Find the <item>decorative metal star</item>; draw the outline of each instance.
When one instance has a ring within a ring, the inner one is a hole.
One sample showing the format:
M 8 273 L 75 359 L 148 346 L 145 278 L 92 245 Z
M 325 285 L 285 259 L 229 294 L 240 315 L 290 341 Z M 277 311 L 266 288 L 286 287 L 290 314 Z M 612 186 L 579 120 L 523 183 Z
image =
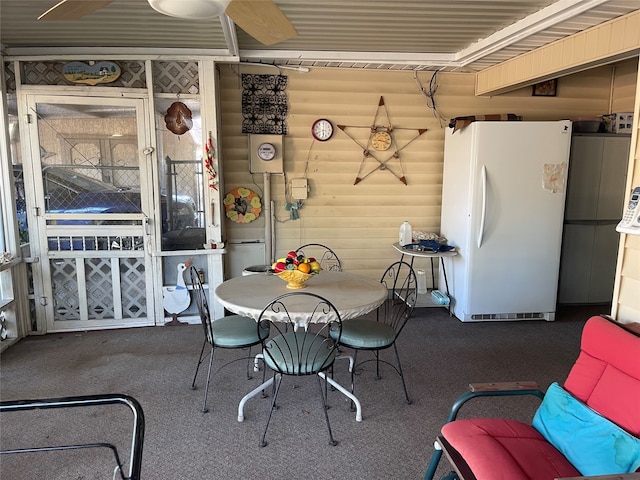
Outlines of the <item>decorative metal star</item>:
M 337 125 L 339 129 L 343 132 L 363 150 L 363 157 L 360 164 L 359 170 L 353 185 L 356 185 L 373 173 L 378 170 L 386 170 L 395 176 L 398 180 L 407 186 L 407 181 L 405 177 L 400 159 L 400 152 L 424 133 L 428 129 L 395 128 L 398 130 L 417 130 L 418 134 L 402 146 L 398 147 L 394 134 L 394 128 L 391 123 L 383 98 L 381 95 L 371 126 L 357 126 Z M 369 129 L 369 137 L 365 145 L 346 129 L 359 129 L 357 128 Z M 388 125 L 378 125 L 376 122 L 382 108 Z M 393 153 L 386 158 L 377 158 L 376 151 L 380 155 L 392 148 Z M 365 168 L 368 158 L 373 160 L 378 163 L 372 168 Z M 396 167 L 392 168 L 389 164 L 393 159 L 397 160 L 398 168 L 400 173 L 396 172 Z

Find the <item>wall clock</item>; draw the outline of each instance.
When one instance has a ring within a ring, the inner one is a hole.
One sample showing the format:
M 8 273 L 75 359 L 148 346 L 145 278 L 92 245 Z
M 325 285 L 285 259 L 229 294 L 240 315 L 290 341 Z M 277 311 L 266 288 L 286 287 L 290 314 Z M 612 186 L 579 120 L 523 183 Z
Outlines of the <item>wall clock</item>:
M 276 154 L 276 150 L 273 144 L 269 143 L 263 143 L 258 146 L 258 151 L 257 153 L 259 158 L 264 161 L 269 161 L 274 159 Z
M 374 149 L 378 151 L 385 151 L 389 149 L 392 143 L 392 139 L 389 133 L 385 131 L 377 132 L 371 137 L 371 144 Z
M 333 125 L 329 120 L 325 119 L 318 119 L 313 123 L 311 131 L 314 138 L 319 141 L 327 141 L 332 137 L 333 133 Z

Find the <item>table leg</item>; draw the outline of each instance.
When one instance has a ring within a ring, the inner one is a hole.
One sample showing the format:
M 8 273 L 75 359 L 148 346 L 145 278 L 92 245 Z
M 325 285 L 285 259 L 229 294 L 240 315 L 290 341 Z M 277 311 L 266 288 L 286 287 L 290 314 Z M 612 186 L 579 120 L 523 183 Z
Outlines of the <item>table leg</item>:
M 448 282 L 446 274 L 445 264 L 444 261 L 444 257 L 440 257 L 441 261 L 441 264 L 443 272 L 443 276 L 445 283 L 446 293 L 449 298 L 449 303 L 447 306 L 448 312 L 450 316 L 452 316 L 451 305 L 451 299 L 449 291 Z
M 434 267 L 433 257 L 431 257 L 430 260 L 431 269 L 432 283 L 431 281 L 432 290 L 436 288 L 435 272 Z
M 251 398 L 252 398 L 258 394 L 263 390 L 273 384 L 273 376 L 267 380 L 259 386 L 244 396 L 241 400 L 238 407 L 238 422 L 243 422 L 244 418 L 243 410 L 246 402 Z
M 357 397 L 336 382 L 331 378 L 326 376 L 324 372 L 319 372 L 318 375 L 346 396 L 352 400 L 356 407 L 356 421 L 361 422 L 362 420 L 362 410 L 361 405 Z

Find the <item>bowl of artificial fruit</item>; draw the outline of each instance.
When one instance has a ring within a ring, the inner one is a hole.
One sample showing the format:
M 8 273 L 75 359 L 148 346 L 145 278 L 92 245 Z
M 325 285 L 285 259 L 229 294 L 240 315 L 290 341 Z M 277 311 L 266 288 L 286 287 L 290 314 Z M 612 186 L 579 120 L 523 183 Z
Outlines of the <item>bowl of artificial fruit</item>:
M 321 270 L 320 264 L 312 257 L 307 258 L 302 255 L 298 255 L 295 251 L 290 251 L 286 257 L 277 259 L 273 264 L 271 269 L 278 277 L 287 282 L 287 288 L 292 289 L 301 289 L 306 287 L 305 283 L 315 275 L 319 274 Z

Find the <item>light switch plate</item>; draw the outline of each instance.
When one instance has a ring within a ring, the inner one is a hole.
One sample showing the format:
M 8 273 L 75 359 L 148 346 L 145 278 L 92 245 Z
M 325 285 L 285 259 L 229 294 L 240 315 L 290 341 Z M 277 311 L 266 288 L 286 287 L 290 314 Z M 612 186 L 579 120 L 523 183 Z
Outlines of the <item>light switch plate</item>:
M 296 178 L 291 180 L 291 195 L 294 199 L 298 200 L 302 200 L 307 199 L 308 195 L 308 186 L 306 178 Z

